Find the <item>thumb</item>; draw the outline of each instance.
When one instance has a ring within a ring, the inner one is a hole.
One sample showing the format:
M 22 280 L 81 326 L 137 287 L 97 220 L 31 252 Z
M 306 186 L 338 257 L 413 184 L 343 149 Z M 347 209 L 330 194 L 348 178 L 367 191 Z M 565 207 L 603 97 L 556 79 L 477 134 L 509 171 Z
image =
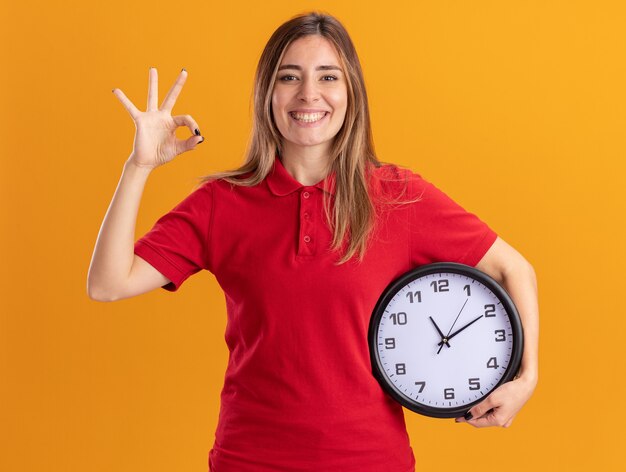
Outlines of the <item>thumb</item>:
M 184 115 L 178 115 L 172 116 L 172 118 L 177 127 L 185 126 L 194 134 L 186 140 L 177 139 L 177 149 L 181 149 L 181 153 L 192 150 L 200 143 L 204 141 L 204 139 L 201 135 L 198 125 L 191 115 L 186 114 Z
M 476 419 L 482 417 L 488 413 L 496 406 L 494 401 L 492 395 L 490 395 L 483 401 L 473 407 L 466 413 L 465 418 L 467 420 Z
M 195 135 L 185 140 L 177 139 L 178 143 L 177 148 L 182 149 L 182 153 L 190 150 L 194 150 L 197 145 L 203 142 L 205 138 L 202 136 L 195 136 Z

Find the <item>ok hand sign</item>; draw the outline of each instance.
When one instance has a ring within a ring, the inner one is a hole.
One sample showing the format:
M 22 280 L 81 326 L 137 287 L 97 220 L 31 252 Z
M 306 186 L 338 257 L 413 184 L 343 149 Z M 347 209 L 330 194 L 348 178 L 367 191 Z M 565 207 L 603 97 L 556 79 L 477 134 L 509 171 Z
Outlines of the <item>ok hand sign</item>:
M 149 70 L 149 85 L 147 105 L 147 110 L 142 112 L 130 101 L 120 89 L 113 89 L 113 92 L 126 108 L 135 123 L 136 129 L 133 151 L 129 160 L 139 166 L 153 169 L 170 161 L 179 154 L 193 149 L 205 139 L 200 136 L 199 126 L 190 115 L 183 115 L 171 116 L 171 111 L 185 82 L 187 75 L 187 71 L 183 69 L 168 93 L 160 107 L 158 107 L 158 78 L 157 71 L 154 67 Z M 176 139 L 175 130 L 180 126 L 186 126 L 195 134 L 186 140 Z

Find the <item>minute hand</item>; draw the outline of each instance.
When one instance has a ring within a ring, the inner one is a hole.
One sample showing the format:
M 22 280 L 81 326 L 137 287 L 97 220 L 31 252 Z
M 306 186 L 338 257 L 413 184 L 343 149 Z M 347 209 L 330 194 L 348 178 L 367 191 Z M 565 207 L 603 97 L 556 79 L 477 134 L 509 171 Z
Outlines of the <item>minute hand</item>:
M 448 340 L 452 339 L 452 338 L 458 334 L 477 321 L 485 315 L 480 315 L 480 316 L 476 318 L 467 324 L 448 336 L 447 337 Z M 441 342 L 437 345 L 443 345 L 443 342 Z

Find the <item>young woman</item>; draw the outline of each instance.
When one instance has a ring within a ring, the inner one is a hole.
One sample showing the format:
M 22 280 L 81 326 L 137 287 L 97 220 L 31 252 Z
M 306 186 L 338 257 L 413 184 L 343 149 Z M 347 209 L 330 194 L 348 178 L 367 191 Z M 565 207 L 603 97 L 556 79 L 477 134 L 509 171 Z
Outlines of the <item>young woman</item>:
M 88 276 L 88 294 L 97 301 L 111 301 L 135 296 L 160 287 L 175 292 L 187 277 L 203 269 L 211 271 L 225 292 L 228 316 L 226 339 L 230 354 L 222 395 L 219 422 L 209 460 L 210 469 L 219 472 L 273 471 L 278 470 L 410 472 L 415 466 L 401 406 L 384 393 L 372 374 L 367 341 L 368 322 L 378 297 L 391 281 L 414 267 L 440 260 L 474 265 L 504 285 L 520 311 L 526 340 L 520 374 L 457 420 L 476 426 L 508 426 L 534 390 L 537 380 L 538 314 L 536 280 L 532 266 L 476 216 L 467 212 L 431 184 L 409 170 L 380 162 L 374 153 L 366 92 L 358 56 L 345 28 L 332 16 L 314 13 L 294 17 L 276 29 L 262 53 L 255 78 L 253 131 L 245 162 L 239 169 L 205 177 L 201 185 L 156 223 L 150 231 L 134 243 L 135 221 L 144 185 L 152 170 L 204 141 L 197 124 L 190 115 L 170 116 L 188 73 L 184 69 L 159 108 L 157 96 L 157 70 L 151 67 L 147 111 L 141 113 L 118 88 L 113 90 L 137 124 L 134 145 L 98 236 Z M 174 137 L 177 126 L 187 126 L 195 134 L 184 141 Z

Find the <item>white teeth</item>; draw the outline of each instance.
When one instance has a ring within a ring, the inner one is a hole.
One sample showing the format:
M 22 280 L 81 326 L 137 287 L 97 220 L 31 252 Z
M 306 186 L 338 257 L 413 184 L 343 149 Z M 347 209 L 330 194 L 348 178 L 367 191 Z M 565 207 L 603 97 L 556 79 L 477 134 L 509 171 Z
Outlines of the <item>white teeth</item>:
M 300 121 L 309 123 L 318 121 L 323 118 L 326 114 L 326 112 L 312 113 L 311 114 L 305 113 L 299 113 L 294 112 L 290 113 L 290 115 L 297 120 Z

